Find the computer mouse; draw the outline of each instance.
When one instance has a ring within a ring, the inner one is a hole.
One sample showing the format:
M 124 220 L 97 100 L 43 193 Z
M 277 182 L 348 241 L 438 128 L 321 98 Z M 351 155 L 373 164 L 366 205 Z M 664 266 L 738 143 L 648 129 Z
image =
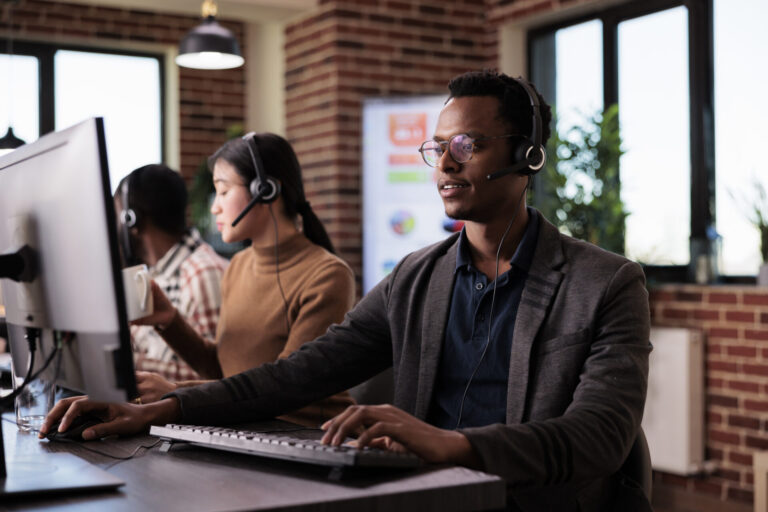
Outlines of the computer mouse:
M 74 419 L 67 430 L 63 432 L 58 431 L 59 421 L 50 427 L 49 433 L 45 437 L 51 441 L 86 441 L 82 436 L 82 432 L 88 428 L 103 422 L 99 417 L 91 414 L 86 414 L 77 417 Z

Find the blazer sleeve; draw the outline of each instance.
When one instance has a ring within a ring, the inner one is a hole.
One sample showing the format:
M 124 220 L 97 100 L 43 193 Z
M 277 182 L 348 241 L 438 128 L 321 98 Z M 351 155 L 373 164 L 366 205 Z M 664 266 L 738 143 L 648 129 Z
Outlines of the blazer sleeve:
M 605 288 L 595 319 L 591 343 L 575 389 L 562 391 L 573 394 L 570 404 L 562 416 L 512 425 L 497 424 L 460 430 L 468 439 L 481 459 L 483 470 L 502 476 L 511 487 L 534 487 L 584 482 L 609 475 L 617 471 L 628 454 L 641 422 L 647 387 L 650 318 L 648 300 L 642 271 L 636 263 L 626 262 L 615 272 Z M 535 402 L 536 396 L 527 398 Z
M 230 377 L 198 386 L 178 390 L 165 396 L 175 396 L 179 401 L 182 413 L 181 421 L 193 424 L 227 424 L 275 417 L 352 387 L 380 372 L 392 364 L 392 351 L 387 311 L 390 279 L 385 279 L 366 295 L 344 318 L 341 324 L 332 325 L 322 336 L 302 346 L 288 356 Z

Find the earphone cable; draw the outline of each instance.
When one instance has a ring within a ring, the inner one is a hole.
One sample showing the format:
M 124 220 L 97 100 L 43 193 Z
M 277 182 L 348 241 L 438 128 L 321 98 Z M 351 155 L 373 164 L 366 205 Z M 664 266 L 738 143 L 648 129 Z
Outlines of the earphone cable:
M 278 250 L 279 242 L 278 227 L 277 220 L 272 208 L 271 202 L 268 207 L 273 223 L 275 234 L 275 261 L 277 282 L 283 302 L 287 332 L 290 333 L 290 325 L 287 300 L 281 282 L 279 264 L 279 248 Z
M 506 237 L 515 221 L 520 210 L 520 207 L 531 182 L 531 178 L 529 175 L 526 184 L 517 202 L 515 211 L 502 236 L 496 251 L 495 267 L 495 271 L 490 309 L 487 339 L 480 357 L 465 387 L 460 403 L 457 421 L 455 429 L 459 428 L 461 422 L 465 400 L 470 386 L 485 357 L 490 344 L 493 319 L 493 314 L 497 284 L 499 264 L 500 252 Z

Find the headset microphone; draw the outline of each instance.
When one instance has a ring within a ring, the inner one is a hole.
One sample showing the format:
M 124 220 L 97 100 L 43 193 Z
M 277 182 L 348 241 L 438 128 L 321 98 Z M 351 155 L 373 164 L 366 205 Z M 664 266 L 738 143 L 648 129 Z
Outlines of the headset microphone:
M 514 173 L 527 176 L 534 175 L 542 169 L 546 162 L 546 151 L 542 143 L 542 119 L 541 119 L 539 98 L 533 87 L 521 77 L 513 79 L 527 92 L 532 110 L 532 129 L 530 137 L 521 137 L 522 141 L 515 146 L 513 153 L 513 165 L 494 172 L 486 176 L 487 180 L 493 180 Z
M 231 224 L 234 228 L 253 207 L 256 203 L 270 203 L 276 200 L 280 193 L 281 189 L 279 181 L 267 176 L 263 170 L 263 164 L 257 147 L 254 138 L 256 132 L 250 132 L 241 138 L 246 141 L 248 149 L 250 153 L 255 172 L 255 178 L 249 183 L 249 188 L 252 198 L 246 206 Z

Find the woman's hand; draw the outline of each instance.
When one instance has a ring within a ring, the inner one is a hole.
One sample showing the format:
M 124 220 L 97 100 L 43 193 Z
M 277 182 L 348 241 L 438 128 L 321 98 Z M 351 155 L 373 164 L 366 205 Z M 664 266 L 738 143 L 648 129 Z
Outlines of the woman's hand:
M 168 326 L 174 318 L 177 313 L 176 309 L 156 282 L 152 279 L 151 284 L 151 290 L 153 301 L 153 313 L 147 316 L 135 320 L 130 323 L 133 325 Z
M 153 424 L 163 424 L 175 422 L 182 415 L 177 398 L 170 398 L 147 405 L 136 405 L 129 403 L 108 403 L 92 401 L 85 396 L 62 399 L 53 408 L 46 417 L 40 430 L 39 437 L 43 438 L 55 423 L 59 422 L 58 431 L 63 432 L 67 430 L 75 418 L 86 413 L 91 413 L 101 418 L 104 422 L 93 426 L 83 431 L 82 436 L 86 441 L 117 434 L 122 435 L 133 434 L 146 431 Z
M 323 424 L 321 428 L 326 431 L 322 439 L 323 443 L 339 446 L 347 436 L 358 433 L 359 437 L 352 444 L 360 448 L 368 446 L 396 451 L 410 451 L 426 461 L 433 463 L 451 463 L 474 467 L 479 467 L 479 458 L 465 436 L 459 432 L 440 429 L 426 423 L 391 405 L 361 406 L 349 406 L 345 411 Z
M 167 380 L 157 373 L 141 371 L 135 371 L 137 387 L 139 393 L 140 403 L 147 404 L 160 400 L 162 396 L 175 390 L 177 385 Z

